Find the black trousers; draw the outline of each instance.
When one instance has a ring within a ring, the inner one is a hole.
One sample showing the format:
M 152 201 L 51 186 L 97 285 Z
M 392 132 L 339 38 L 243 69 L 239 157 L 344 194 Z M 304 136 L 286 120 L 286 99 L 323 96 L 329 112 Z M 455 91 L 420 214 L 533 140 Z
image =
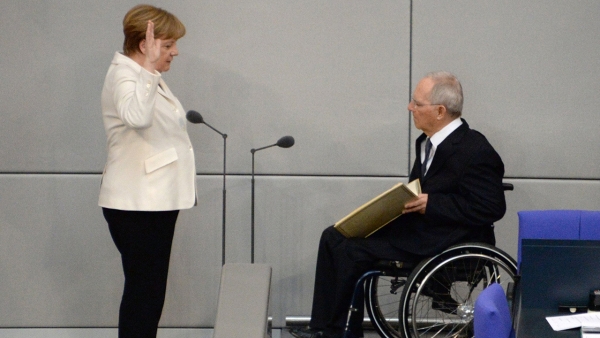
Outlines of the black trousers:
M 390 245 L 385 227 L 381 229 L 366 239 L 358 238 L 346 238 L 332 226 L 324 230 L 321 236 L 318 252 L 310 327 L 335 333 L 340 332 L 345 328 L 348 311 L 356 283 L 363 274 L 373 268 L 375 262 L 382 259 L 395 260 L 418 260 L 422 258 L 413 254 L 400 250 Z M 364 317 L 364 306 L 359 306 L 357 311 L 352 315 L 350 323 L 350 330 L 355 334 L 362 336 L 362 321 Z M 364 301 L 364 293 L 360 292 L 358 301 L 361 305 Z
M 170 255 L 175 226 L 179 211 L 163 211 L 157 212 L 135 211 L 126 211 L 103 208 L 103 213 L 108 225 L 113 240 L 121 255 L 125 280 L 119 315 L 118 338 L 155 338 L 165 299 Z

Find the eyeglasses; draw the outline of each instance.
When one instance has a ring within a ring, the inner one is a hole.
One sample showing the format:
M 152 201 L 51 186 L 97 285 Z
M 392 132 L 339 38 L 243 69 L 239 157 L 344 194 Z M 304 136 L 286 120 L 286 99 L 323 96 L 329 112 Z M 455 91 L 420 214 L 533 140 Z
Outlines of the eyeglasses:
M 411 104 L 417 109 L 425 106 L 429 106 L 442 105 L 440 104 L 436 104 L 426 103 L 428 104 L 423 103 L 419 103 L 413 99 L 412 98 L 409 104 Z

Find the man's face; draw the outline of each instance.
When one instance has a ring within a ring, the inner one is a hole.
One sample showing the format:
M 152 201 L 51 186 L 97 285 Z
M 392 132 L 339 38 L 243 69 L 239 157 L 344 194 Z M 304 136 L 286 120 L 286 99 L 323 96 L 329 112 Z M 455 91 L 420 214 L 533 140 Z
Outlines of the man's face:
M 431 136 L 437 131 L 438 111 L 439 105 L 433 104 L 429 101 L 430 94 L 434 84 L 433 80 L 429 78 L 423 78 L 417 85 L 415 89 L 411 100 L 408 106 L 408 110 L 413 113 L 413 120 L 416 128 L 424 132 L 426 135 Z

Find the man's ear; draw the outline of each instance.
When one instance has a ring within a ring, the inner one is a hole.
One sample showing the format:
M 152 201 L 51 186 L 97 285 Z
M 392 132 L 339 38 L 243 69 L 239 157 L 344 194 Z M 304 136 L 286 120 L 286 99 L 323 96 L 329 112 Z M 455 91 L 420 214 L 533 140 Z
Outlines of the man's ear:
M 444 119 L 448 113 L 446 107 L 443 105 L 439 105 L 437 109 L 437 119 L 440 120 Z

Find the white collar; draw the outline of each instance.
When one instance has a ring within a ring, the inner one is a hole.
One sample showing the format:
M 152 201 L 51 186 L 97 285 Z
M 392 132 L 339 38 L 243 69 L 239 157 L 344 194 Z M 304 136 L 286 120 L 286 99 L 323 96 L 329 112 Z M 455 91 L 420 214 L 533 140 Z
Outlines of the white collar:
M 437 146 L 441 143 L 454 131 L 460 126 L 463 124 L 462 119 L 460 118 L 456 118 L 439 131 L 434 134 L 434 135 L 430 137 L 433 147 L 437 148 Z

